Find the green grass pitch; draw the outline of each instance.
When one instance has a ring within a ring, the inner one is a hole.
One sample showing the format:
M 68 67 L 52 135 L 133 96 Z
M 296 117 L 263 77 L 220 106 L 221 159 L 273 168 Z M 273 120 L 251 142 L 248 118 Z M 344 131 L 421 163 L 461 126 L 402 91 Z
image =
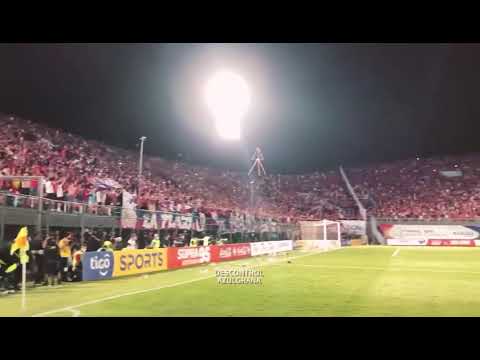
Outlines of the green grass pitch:
M 343 248 L 333 252 L 318 253 L 293 251 L 286 256 L 251 258 L 233 262 L 201 266 L 173 271 L 103 281 L 66 284 L 59 288 L 36 288 L 27 290 L 27 310 L 21 311 L 21 295 L 0 296 L 0 316 L 207 316 L 475 316 L 480 315 L 480 248 L 389 247 L 371 246 L 369 247 Z M 219 284 L 215 275 L 218 269 L 254 269 L 263 271 L 262 284 L 250 284 L 236 285 Z

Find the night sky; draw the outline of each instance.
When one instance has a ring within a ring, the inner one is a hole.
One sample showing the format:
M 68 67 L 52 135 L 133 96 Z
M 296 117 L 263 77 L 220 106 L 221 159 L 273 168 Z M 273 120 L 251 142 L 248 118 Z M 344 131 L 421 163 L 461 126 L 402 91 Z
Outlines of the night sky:
M 266 160 L 267 171 L 287 173 L 326 169 L 341 165 L 356 165 L 427 155 L 480 151 L 480 45 L 456 44 L 410 44 L 120 44 L 34 44 L 0 45 L 0 112 L 11 113 L 117 146 L 138 149 L 138 137 L 147 136 L 146 153 L 173 159 L 180 153 L 188 162 L 243 171 L 248 170 L 249 157 L 257 144 L 262 147 Z M 243 126 L 243 140 L 237 144 L 222 140 L 217 136 L 202 96 L 203 84 L 215 70 L 226 67 L 240 73 L 249 84 L 252 94 L 252 105 Z

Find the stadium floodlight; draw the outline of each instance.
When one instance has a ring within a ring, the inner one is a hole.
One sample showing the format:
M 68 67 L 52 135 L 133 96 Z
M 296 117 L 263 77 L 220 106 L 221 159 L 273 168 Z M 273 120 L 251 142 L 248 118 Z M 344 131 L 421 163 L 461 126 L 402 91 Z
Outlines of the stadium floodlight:
M 241 135 L 241 122 L 248 110 L 250 103 L 250 92 L 246 82 L 242 77 L 235 73 L 228 70 L 221 70 L 214 74 L 207 82 L 205 92 L 207 105 L 214 119 L 218 134 L 223 138 L 229 140 L 238 140 Z

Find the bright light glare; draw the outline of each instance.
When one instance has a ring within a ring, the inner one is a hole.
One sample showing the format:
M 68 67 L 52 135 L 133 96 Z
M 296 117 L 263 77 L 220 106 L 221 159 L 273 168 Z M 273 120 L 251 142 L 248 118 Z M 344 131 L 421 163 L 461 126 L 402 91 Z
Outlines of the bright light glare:
M 216 73 L 208 82 L 206 86 L 206 99 L 207 105 L 214 118 L 217 131 L 221 137 L 232 140 L 239 139 L 241 134 L 241 121 L 248 110 L 250 103 L 250 93 L 247 85 L 244 79 L 238 75 L 228 70 L 223 70 Z

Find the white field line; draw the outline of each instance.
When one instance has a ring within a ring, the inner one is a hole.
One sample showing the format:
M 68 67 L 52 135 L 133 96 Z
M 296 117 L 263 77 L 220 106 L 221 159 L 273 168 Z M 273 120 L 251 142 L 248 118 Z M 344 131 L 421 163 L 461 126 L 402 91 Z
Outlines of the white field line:
M 78 310 L 72 308 L 72 309 L 67 310 L 73 313 L 72 317 L 79 317 L 81 312 Z
M 59 312 L 64 312 L 71 311 L 74 309 L 88 305 L 91 305 L 107 301 L 116 299 L 122 297 L 134 295 L 158 290 L 166 288 L 174 287 L 203 280 L 214 277 L 216 275 L 210 275 L 212 276 L 203 277 L 175 283 L 174 284 L 164 285 L 157 287 L 141 290 L 125 293 L 103 298 L 86 302 L 79 304 L 58 309 L 34 315 L 32 317 L 40 317 L 48 315 Z
M 417 272 L 438 273 L 444 273 L 451 274 L 456 273 L 476 275 L 480 275 L 480 272 L 471 271 L 453 270 L 440 270 L 424 268 L 411 268 L 407 267 L 403 268 L 376 267 L 354 266 L 330 265 L 321 265 L 299 264 L 292 264 L 295 266 L 306 267 L 310 267 L 330 269 L 345 269 L 364 270 L 383 271 L 387 270 L 388 271 L 394 271 L 398 272 L 407 271 Z
M 142 290 L 135 291 L 116 295 L 111 296 L 90 301 L 75 305 L 70 306 L 41 313 L 33 315 L 31 317 L 40 317 L 60 312 L 66 312 L 68 311 L 73 312 L 74 309 L 85 306 L 90 305 L 96 304 L 107 301 L 117 299 L 123 297 L 145 293 L 163 289 L 175 287 L 208 279 L 215 277 L 217 275 L 211 275 L 203 277 L 180 282 L 175 283 Z M 311 253 L 302 255 L 294 257 L 287 257 L 278 261 L 287 260 L 299 258 L 317 254 L 320 252 L 313 252 Z M 256 266 L 264 266 L 273 265 L 271 262 L 266 264 L 261 264 Z
M 392 258 L 393 257 L 397 256 L 400 251 L 400 248 L 399 248 L 392 254 Z

